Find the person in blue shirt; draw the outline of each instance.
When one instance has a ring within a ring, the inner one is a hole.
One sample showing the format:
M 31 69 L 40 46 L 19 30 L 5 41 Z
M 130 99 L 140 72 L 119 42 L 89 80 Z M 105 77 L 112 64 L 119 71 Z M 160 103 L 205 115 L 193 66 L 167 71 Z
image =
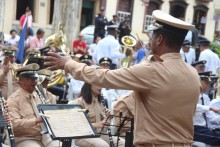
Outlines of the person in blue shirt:
M 135 47 L 138 51 L 137 50 L 137 55 L 135 63 L 137 64 L 138 63 L 148 54 L 149 54 L 149 50 L 145 48 L 143 48 L 141 44 L 144 44 L 140 42 L 142 41 L 141 40 L 137 42 Z

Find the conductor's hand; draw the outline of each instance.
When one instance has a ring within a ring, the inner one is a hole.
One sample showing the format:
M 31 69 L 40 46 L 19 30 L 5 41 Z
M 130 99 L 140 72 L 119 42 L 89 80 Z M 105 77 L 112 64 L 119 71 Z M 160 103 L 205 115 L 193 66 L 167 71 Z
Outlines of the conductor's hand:
M 65 63 L 69 60 L 71 60 L 71 57 L 69 56 L 61 56 L 57 54 L 52 52 L 48 52 L 48 56 L 46 56 L 43 58 L 47 61 L 44 63 L 44 65 L 49 67 L 47 69 L 51 70 L 56 69 L 64 69 Z

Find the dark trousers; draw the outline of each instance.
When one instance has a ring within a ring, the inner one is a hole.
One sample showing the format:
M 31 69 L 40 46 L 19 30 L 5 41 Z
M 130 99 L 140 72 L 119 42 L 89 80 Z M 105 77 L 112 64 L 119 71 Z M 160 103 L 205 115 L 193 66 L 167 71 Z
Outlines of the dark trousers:
M 220 145 L 220 130 L 211 130 L 205 127 L 199 126 L 194 126 L 194 141 L 196 141 L 204 143 L 210 145 Z
M 48 87 L 48 91 L 49 91 L 53 94 L 57 96 L 59 96 L 59 100 L 58 103 L 59 103 L 64 100 L 66 99 L 67 93 L 68 92 L 65 92 L 63 88 L 58 86 L 54 86 L 49 88 Z

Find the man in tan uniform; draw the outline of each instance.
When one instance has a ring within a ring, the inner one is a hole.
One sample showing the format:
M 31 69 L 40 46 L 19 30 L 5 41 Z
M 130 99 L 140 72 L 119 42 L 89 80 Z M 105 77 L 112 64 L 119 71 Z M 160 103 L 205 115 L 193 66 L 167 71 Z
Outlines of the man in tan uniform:
M 42 136 L 40 132 L 44 129 L 42 124 L 42 118 L 38 115 L 38 111 L 36 107 L 38 104 L 42 104 L 36 93 L 33 93 L 35 89 L 35 86 L 37 83 L 38 74 L 36 72 L 39 68 L 38 64 L 33 63 L 21 68 L 17 69 L 17 73 L 19 77 L 19 82 L 20 86 L 18 90 L 11 95 L 8 99 L 8 103 L 10 111 L 10 115 L 12 119 L 12 123 L 16 142 L 17 143 L 17 147 L 58 147 L 60 143 L 56 141 L 52 141 L 50 137 L 46 134 Z
M 183 61 L 179 52 L 181 46 L 188 31 L 194 28 L 194 26 L 171 16 L 159 10 L 155 10 L 152 15 L 155 21 L 148 31 L 152 31 L 151 49 L 154 55 L 154 60 L 145 61 L 139 64 L 127 68 L 123 68 L 116 70 L 108 70 L 97 68 L 92 68 L 81 63 L 78 63 L 66 57 L 65 58 L 53 53 L 49 53 L 50 56 L 44 58 L 48 61 L 44 64 L 51 67 L 48 69 L 57 69 L 55 68 L 65 69 L 66 72 L 71 74 L 75 79 L 82 80 L 88 83 L 94 84 L 98 86 L 103 87 L 134 90 L 135 106 L 134 123 L 134 141 L 135 147 L 189 147 L 193 142 L 193 118 L 200 91 L 200 80 L 197 71 L 192 67 Z
M 42 80 L 41 83 L 42 81 L 41 85 L 38 86 L 46 100 L 47 102 L 48 100 L 48 103 L 52 104 L 56 104 L 56 96 L 52 94 L 52 93 L 47 90 L 47 86 L 50 80 L 50 77 L 52 73 L 51 71 L 46 69 L 44 69 L 37 71 L 37 72 L 40 77 L 40 80 Z
M 16 57 L 16 53 L 18 49 L 16 47 L 12 46 L 6 46 L 2 48 L 3 54 L 5 57 L 2 65 L 0 71 L 0 89 L 2 90 L 2 94 L 5 99 L 7 99 L 10 94 L 11 94 L 18 89 L 19 85 L 18 86 L 18 81 L 15 77 L 14 72 L 14 70 L 22 66 L 21 65 L 16 63 L 15 62 Z

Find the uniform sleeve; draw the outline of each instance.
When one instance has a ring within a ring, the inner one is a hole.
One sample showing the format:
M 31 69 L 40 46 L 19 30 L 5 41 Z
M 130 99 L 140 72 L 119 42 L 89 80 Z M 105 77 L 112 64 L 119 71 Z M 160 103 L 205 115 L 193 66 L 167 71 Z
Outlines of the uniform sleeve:
M 81 98 L 77 98 L 77 99 L 69 101 L 68 104 L 70 104 L 81 105 L 84 109 L 84 106 Z
M 51 105 L 52 104 L 56 104 L 56 96 L 51 93 L 47 91 L 48 97 Z
M 209 111 L 207 115 L 207 117 L 210 123 L 214 125 L 220 125 L 220 115 L 215 113 L 216 112 L 210 111 Z
M 196 112 L 199 112 L 204 113 L 209 111 L 209 106 L 201 105 L 202 104 L 197 104 L 196 108 Z
M 4 66 L 2 66 L 2 68 L 0 70 L 0 84 L 2 84 L 2 83 L 5 79 L 7 75 L 5 72 Z
M 24 129 L 26 129 L 31 127 L 36 126 L 36 120 L 35 118 L 29 119 L 31 118 L 22 118 L 22 117 L 19 112 L 20 111 L 17 105 L 14 100 L 14 99 L 9 97 L 8 101 L 9 111 L 10 109 L 9 113 L 10 117 L 11 117 L 14 131 L 18 131 Z
M 154 71 L 151 66 L 148 62 L 146 62 L 132 66 L 129 68 L 123 68 L 115 70 L 109 70 L 98 68 L 90 67 L 84 64 L 75 62 L 76 61 L 70 60 L 65 64 L 65 70 L 66 72 L 71 74 L 74 78 L 75 79 L 84 81 L 88 83 L 97 85 L 97 86 L 110 88 L 115 89 L 125 89 L 130 90 L 145 91 L 150 89 L 153 81 L 155 79 L 154 76 L 157 76 L 156 71 L 154 74 L 153 70 Z
M 118 59 L 125 58 L 125 54 L 120 53 L 119 48 L 120 48 L 120 44 L 118 42 L 114 44 L 112 44 L 112 46 L 113 50 L 109 51 L 111 52 L 111 59 Z
M 201 52 L 199 57 L 199 61 L 205 60 L 206 62 L 208 60 L 206 55 L 202 52 Z

